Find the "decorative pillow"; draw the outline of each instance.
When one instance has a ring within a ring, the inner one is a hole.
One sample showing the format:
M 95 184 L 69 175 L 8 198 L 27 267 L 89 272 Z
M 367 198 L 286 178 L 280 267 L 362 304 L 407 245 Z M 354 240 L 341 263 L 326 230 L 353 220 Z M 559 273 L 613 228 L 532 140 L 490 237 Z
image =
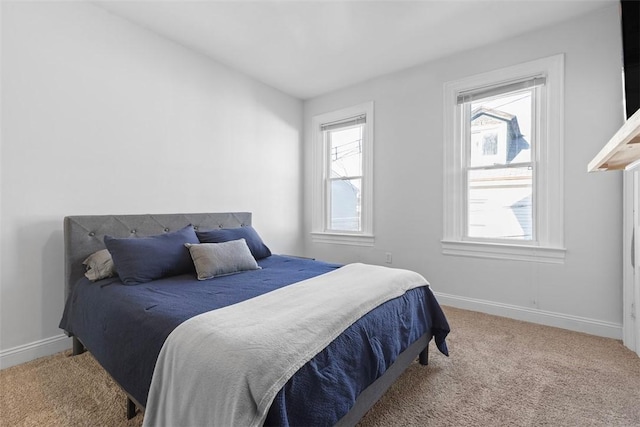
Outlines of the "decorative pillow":
M 185 243 L 200 243 L 191 225 L 177 231 L 149 237 L 131 238 L 116 238 L 109 236 L 104 237 L 105 244 L 112 256 L 116 268 L 122 282 L 127 285 L 133 285 L 147 282 L 161 278 L 192 272 L 194 268 L 189 253 L 185 248 Z
M 271 250 L 265 245 L 255 229 L 250 226 L 243 226 L 243 227 L 224 229 L 220 229 L 208 231 L 197 231 L 196 233 L 201 243 L 221 243 L 234 240 L 245 239 L 253 257 L 257 260 L 271 256 Z
M 241 239 L 220 243 L 184 244 L 189 249 L 197 274 L 198 280 L 204 280 L 213 278 L 217 276 L 226 275 L 243 271 L 260 269 L 250 251 L 245 239 Z
M 111 255 L 107 249 L 103 249 L 92 254 L 83 261 L 83 263 L 86 267 L 85 277 L 92 281 L 96 281 L 114 276 L 116 272 Z

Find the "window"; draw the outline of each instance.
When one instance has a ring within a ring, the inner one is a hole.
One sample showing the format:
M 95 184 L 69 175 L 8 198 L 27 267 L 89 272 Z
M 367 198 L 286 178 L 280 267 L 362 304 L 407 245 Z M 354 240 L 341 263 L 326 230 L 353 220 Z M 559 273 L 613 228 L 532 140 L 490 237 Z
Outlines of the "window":
M 321 126 L 326 145 L 328 159 L 325 180 L 328 208 L 327 231 L 350 232 L 362 232 L 361 207 L 362 173 L 362 149 L 366 120 L 366 116 L 360 116 L 343 122 Z
M 443 254 L 560 263 L 564 260 L 563 235 L 562 161 L 563 55 L 558 55 L 445 84 L 445 177 Z
M 318 242 L 363 245 L 373 245 L 372 226 L 372 142 L 373 103 L 369 103 L 313 117 L 312 124 L 314 135 L 314 184 L 313 207 L 313 239 Z
M 532 120 L 537 119 L 535 114 L 544 78 L 532 78 L 518 83 L 496 87 L 488 94 L 459 94 L 457 103 L 462 110 L 461 114 L 462 122 L 461 143 L 465 145 L 464 150 L 469 153 L 462 172 L 466 177 L 465 237 L 529 241 L 533 240 L 533 216 L 534 166 L 531 155 L 535 150 L 537 136 L 532 130 Z

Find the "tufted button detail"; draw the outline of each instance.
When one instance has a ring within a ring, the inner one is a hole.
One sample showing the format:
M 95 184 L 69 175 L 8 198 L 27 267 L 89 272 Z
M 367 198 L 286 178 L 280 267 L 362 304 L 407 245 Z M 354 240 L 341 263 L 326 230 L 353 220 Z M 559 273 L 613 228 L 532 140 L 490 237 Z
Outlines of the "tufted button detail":
M 223 228 L 223 225 L 221 224 L 219 224 L 219 228 Z
M 135 234 L 136 232 L 136 231 L 134 228 L 132 231 L 131 229 L 131 234 Z
M 164 228 L 164 232 L 169 232 L 169 228 Z
M 194 228 L 193 226 L 194 230 L 198 230 L 198 226 L 194 226 Z
M 89 236 L 93 237 L 94 235 L 95 237 L 95 232 L 89 232 Z

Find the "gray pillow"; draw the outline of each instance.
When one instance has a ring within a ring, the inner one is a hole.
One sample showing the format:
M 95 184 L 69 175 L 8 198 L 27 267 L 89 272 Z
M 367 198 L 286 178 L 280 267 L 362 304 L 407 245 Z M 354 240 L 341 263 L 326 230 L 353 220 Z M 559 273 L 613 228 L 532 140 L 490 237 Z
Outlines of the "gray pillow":
M 86 268 L 85 275 L 90 281 L 95 281 L 114 276 L 116 273 L 114 264 L 111 255 L 107 249 L 103 249 L 92 254 L 83 261 L 83 264 Z
M 188 248 L 196 270 L 198 280 L 204 280 L 213 278 L 217 276 L 221 276 L 243 271 L 260 269 L 250 250 L 244 238 L 221 243 L 207 243 L 195 244 L 187 243 L 184 245 Z

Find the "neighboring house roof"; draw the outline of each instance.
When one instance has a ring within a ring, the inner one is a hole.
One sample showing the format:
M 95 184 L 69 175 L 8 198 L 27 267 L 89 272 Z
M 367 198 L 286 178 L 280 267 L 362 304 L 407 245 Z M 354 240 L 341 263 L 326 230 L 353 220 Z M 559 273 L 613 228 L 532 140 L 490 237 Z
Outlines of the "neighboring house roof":
M 529 149 L 530 145 L 524 138 L 520 131 L 517 116 L 499 110 L 487 108 L 483 106 L 476 109 L 471 112 L 471 122 L 484 115 L 507 123 L 508 128 L 507 141 L 507 156 L 506 163 L 510 163 L 522 150 Z

